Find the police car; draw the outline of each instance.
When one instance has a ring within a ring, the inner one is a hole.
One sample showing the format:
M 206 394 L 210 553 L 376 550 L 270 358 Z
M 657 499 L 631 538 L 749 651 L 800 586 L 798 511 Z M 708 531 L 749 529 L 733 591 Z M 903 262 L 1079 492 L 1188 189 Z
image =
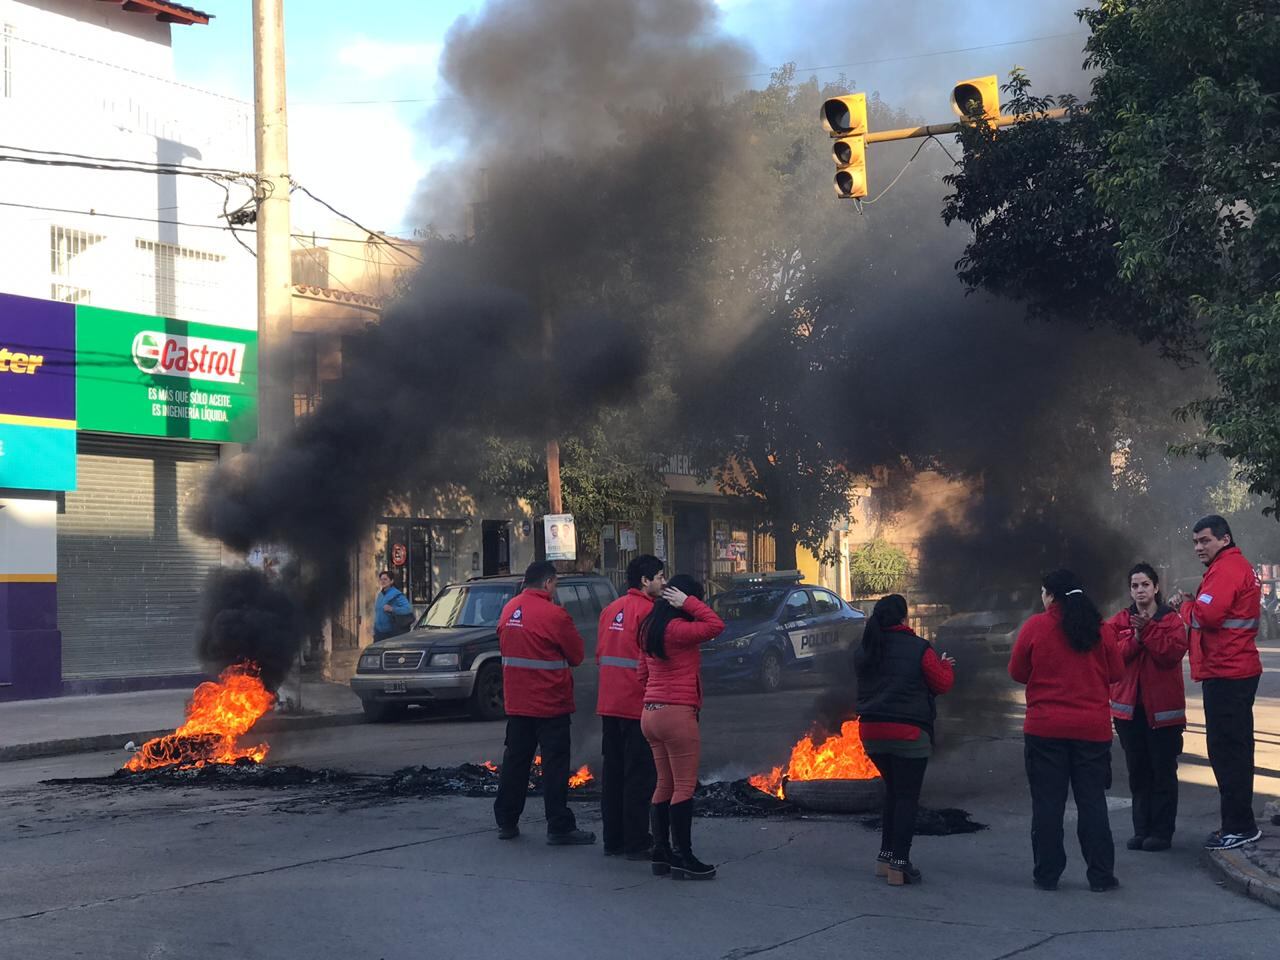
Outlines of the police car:
M 846 669 L 852 648 L 860 641 L 865 624 L 865 615 L 825 588 L 802 583 L 798 570 L 772 573 L 738 575 L 732 578 L 730 589 L 712 598 L 711 606 L 726 624 L 725 632 L 702 647 L 702 676 L 707 685 L 749 683 L 768 693 L 781 688 L 788 674 L 808 671 Z

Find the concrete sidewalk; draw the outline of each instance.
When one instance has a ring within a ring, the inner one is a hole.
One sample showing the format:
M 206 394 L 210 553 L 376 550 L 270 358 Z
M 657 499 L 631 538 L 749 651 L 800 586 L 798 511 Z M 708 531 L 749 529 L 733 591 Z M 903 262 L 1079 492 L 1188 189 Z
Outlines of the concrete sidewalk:
M 1207 853 L 1206 858 L 1210 865 L 1223 876 L 1228 885 L 1242 893 L 1280 909 L 1280 801 L 1271 801 L 1265 805 L 1264 817 L 1258 822 L 1264 834 L 1260 841 L 1235 850 Z
M 130 740 L 137 743 L 172 731 L 183 722 L 191 690 L 183 689 L 67 697 L 0 703 L 0 762 L 121 748 Z M 339 725 L 363 721 L 360 701 L 345 684 L 309 680 L 302 685 L 302 710 L 277 708 L 255 726 L 257 732 Z M 281 692 L 283 701 L 297 699 L 297 684 L 291 680 Z

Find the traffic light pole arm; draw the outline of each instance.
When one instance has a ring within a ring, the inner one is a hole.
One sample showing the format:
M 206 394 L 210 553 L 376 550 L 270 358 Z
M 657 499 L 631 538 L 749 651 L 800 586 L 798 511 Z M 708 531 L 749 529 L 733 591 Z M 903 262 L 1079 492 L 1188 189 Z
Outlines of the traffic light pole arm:
M 938 135 L 959 133 L 965 123 L 958 121 L 953 123 L 927 125 L 913 128 L 903 128 L 892 130 L 868 132 L 865 137 L 866 143 L 872 143 L 896 141 L 921 138 Z M 1040 113 L 1024 116 L 1001 116 L 995 125 L 999 127 L 1008 126 L 1031 119 L 1060 119 L 1066 116 L 1067 112 L 1066 108 L 1057 108 Z

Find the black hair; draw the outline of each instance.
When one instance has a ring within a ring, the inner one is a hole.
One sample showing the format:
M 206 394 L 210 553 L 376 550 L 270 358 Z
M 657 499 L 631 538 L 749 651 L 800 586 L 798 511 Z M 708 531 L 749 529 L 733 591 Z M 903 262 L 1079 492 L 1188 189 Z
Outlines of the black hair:
M 871 615 L 867 618 L 861 642 L 854 654 L 855 671 L 860 678 L 874 673 L 879 667 L 883 658 L 885 635 L 890 628 L 902 623 L 907 618 L 908 608 L 905 597 L 898 594 L 892 594 L 882 598 L 875 603 Z
M 1051 595 L 1062 611 L 1064 632 L 1072 649 L 1083 654 L 1091 651 L 1101 640 L 1101 615 L 1092 601 L 1085 593 L 1076 575 L 1069 570 L 1059 569 L 1045 575 L 1042 581 L 1045 591 Z
M 659 598 L 655 601 L 653 609 L 641 624 L 640 629 L 643 649 L 650 655 L 660 659 L 667 659 L 665 648 L 665 633 L 668 625 L 677 618 L 689 619 L 688 615 L 682 610 L 673 606 L 663 598 Z M 704 599 L 704 589 L 701 583 L 687 574 L 678 574 L 667 581 L 669 586 L 699 600 Z
M 1208 515 L 1197 521 L 1193 528 L 1193 534 L 1208 528 L 1216 539 L 1222 539 L 1228 535 L 1231 539 L 1231 546 L 1237 546 L 1236 542 L 1228 521 L 1220 515 Z
M 384 569 L 379 571 L 378 576 L 379 580 L 382 576 L 386 576 L 394 581 L 396 579 L 394 575 L 389 569 Z
M 1155 599 L 1157 606 L 1163 604 L 1164 600 L 1162 593 L 1159 588 L 1160 579 L 1158 574 L 1154 567 L 1150 564 L 1145 562 L 1139 562 L 1130 570 L 1127 576 L 1130 582 L 1135 574 L 1142 574 L 1148 576 L 1157 590 L 1155 595 Z
M 552 562 L 543 560 L 531 563 L 526 569 L 522 589 L 541 589 L 549 580 L 558 576 L 558 572 Z
M 664 562 L 655 556 L 647 554 L 642 554 L 630 561 L 627 567 L 626 574 L 628 586 L 635 589 L 641 589 L 643 579 L 652 579 L 665 568 Z

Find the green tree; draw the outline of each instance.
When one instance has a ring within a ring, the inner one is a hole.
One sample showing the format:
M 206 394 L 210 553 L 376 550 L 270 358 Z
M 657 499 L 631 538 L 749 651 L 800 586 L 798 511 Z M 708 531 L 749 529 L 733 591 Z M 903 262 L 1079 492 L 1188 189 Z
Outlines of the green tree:
M 1264 497 L 1273 513 L 1280 497 L 1280 196 L 1280 8 L 1265 0 L 1106 0 L 1079 15 L 1092 31 L 1085 47 L 1087 67 L 1097 71 L 1088 101 L 1032 96 L 1028 76 L 1016 70 L 1005 88 L 1008 111 L 1025 121 L 999 130 L 980 125 L 962 134 L 964 157 L 943 216 L 972 226 L 973 236 L 958 267 L 964 283 L 1023 301 L 1032 314 L 1096 326 L 1107 325 L 1159 346 L 1178 361 L 1206 360 L 1218 391 L 1181 407 L 1182 417 L 1203 420 L 1204 432 L 1181 447 L 1205 457 L 1216 452 L 1234 461 L 1251 492 Z M 1069 108 L 1061 123 L 1042 116 L 1055 103 Z

